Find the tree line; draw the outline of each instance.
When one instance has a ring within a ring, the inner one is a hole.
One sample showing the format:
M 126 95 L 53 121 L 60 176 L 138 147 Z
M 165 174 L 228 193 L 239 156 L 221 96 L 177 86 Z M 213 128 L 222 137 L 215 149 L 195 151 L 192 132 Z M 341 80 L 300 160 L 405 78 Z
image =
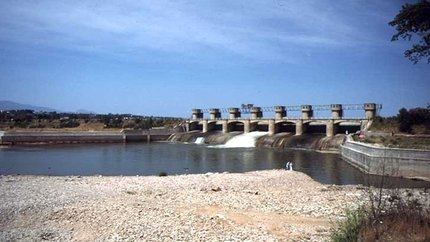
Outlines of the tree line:
M 94 114 L 72 113 L 46 112 L 36 112 L 32 110 L 8 110 L 6 111 L 0 111 L 0 127 L 12 129 L 15 128 L 73 128 L 78 127 L 83 124 L 98 123 L 102 123 L 104 128 L 135 129 L 147 129 L 155 127 L 172 126 L 182 121 L 182 118 L 170 117 L 146 116 L 127 114 Z
M 430 134 L 430 105 L 425 108 L 420 107 L 408 109 L 404 108 L 401 108 L 396 116 L 388 117 L 376 117 L 372 126 L 374 130 L 387 131 L 396 132 L 400 132 L 412 134 Z
M 407 110 L 406 108 L 403 108 L 399 110 L 399 115 L 398 113 L 397 118 L 399 125 L 399 131 L 409 133 L 410 133 L 414 130 L 412 130 L 413 126 L 418 125 L 422 125 L 428 131 L 430 131 L 430 105 L 426 108 L 415 108 Z

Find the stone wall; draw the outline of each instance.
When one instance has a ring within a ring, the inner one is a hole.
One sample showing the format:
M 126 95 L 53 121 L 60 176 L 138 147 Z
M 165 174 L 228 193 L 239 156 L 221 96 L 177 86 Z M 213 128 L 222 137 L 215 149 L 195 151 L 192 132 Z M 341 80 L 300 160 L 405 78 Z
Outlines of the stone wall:
M 342 156 L 346 161 L 367 173 L 380 175 L 385 174 L 384 175 L 412 178 L 418 178 L 426 180 L 430 180 L 430 151 L 426 150 L 404 149 L 379 147 L 372 145 L 353 141 L 349 135 L 343 145 L 341 145 L 341 152 Z

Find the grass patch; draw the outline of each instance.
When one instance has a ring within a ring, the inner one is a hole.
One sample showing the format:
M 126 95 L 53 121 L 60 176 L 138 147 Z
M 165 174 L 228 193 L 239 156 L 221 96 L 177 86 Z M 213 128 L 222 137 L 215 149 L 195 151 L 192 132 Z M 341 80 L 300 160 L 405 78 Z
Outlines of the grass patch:
M 389 133 L 393 132 L 395 133 L 399 132 L 399 125 L 398 121 L 394 118 L 388 118 L 376 117 L 373 122 L 369 130 L 374 131 L 386 132 Z
M 355 134 L 353 138 L 356 141 L 373 144 L 377 144 L 381 145 L 385 147 L 394 148 L 419 149 L 423 149 L 430 150 L 430 137 L 422 137 L 400 136 L 396 135 L 392 136 L 368 135 L 363 139 L 359 139 Z

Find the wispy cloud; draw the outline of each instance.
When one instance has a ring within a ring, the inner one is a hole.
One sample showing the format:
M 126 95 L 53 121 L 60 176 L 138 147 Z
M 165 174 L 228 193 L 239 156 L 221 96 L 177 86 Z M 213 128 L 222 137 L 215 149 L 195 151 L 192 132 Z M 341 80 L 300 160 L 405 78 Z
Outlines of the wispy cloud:
M 377 42 L 379 37 L 371 31 L 363 31 L 370 18 L 375 18 L 375 9 L 368 9 L 368 14 L 353 15 L 358 3 L 338 2 L 337 6 L 331 1 L 295 1 L 275 0 L 271 1 L 138 1 L 79 1 L 75 2 L 65 1 L 1 1 L 0 6 L 0 40 L 30 45 L 39 45 L 88 52 L 124 54 L 137 54 L 143 51 L 152 51 L 168 54 L 181 54 L 218 53 L 254 59 L 273 60 L 288 60 L 305 51 L 329 48 L 344 48 L 357 47 Z

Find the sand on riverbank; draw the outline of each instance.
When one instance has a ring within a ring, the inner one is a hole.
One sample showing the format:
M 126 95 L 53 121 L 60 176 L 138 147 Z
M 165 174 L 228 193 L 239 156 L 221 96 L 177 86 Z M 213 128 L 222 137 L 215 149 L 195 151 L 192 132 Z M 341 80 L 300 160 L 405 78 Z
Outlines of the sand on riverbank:
M 363 191 L 360 186 L 346 186 L 324 185 L 314 181 L 304 173 L 281 170 L 271 170 L 236 174 L 223 173 L 187 175 L 160 177 L 151 176 L 147 177 L 90 177 L 0 176 L 0 241 L 25 239 L 38 240 L 118 240 L 176 241 L 221 240 L 283 241 L 302 240 L 322 241 L 327 239 L 332 222 L 342 217 L 345 208 L 352 206 L 362 199 Z

